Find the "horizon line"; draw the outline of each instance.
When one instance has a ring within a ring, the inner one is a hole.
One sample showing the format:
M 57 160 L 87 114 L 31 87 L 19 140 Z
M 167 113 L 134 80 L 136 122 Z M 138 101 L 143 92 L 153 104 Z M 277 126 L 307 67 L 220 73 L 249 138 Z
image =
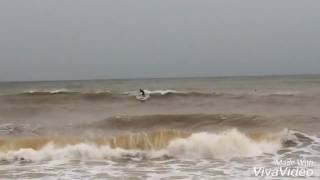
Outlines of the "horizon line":
M 102 78 L 82 79 L 71 79 L 43 80 L 26 80 L 0 81 L 0 83 L 23 83 L 44 82 L 49 82 L 68 81 L 101 81 L 124 80 L 122 81 L 131 80 L 144 80 L 163 79 L 188 79 L 207 78 L 236 78 L 265 77 L 276 77 L 295 76 L 315 76 L 320 75 L 320 73 L 300 73 L 298 74 L 275 74 L 255 75 L 227 75 L 207 76 L 179 76 L 173 77 L 175 76 L 169 77 L 144 77 L 124 78 Z

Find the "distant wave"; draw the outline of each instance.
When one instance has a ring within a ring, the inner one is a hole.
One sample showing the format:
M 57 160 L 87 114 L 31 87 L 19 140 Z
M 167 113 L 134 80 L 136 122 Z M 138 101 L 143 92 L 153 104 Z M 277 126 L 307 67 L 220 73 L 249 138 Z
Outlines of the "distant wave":
M 42 95 L 54 95 L 73 94 L 84 94 L 82 95 L 91 94 L 109 94 L 112 92 L 108 91 L 104 91 L 100 90 L 93 92 L 86 92 L 76 91 L 65 89 L 54 89 L 52 90 L 33 90 L 25 91 L 16 95 L 35 95 L 33 96 Z
M 145 93 L 152 95 L 161 95 L 176 94 L 187 94 L 188 92 L 173 90 L 168 89 L 166 90 L 145 90 L 144 89 Z M 137 91 L 126 91 L 128 92 L 124 92 L 123 94 L 131 96 L 135 96 L 141 92 Z
M 65 89 L 55 89 L 53 90 L 33 90 L 27 91 L 13 95 L 6 95 L 9 97 L 14 99 L 15 97 L 20 98 L 18 97 L 30 98 L 39 99 L 44 98 L 42 99 L 48 100 L 52 99 L 52 101 L 57 101 L 60 99 L 66 101 L 66 100 L 70 101 L 79 99 L 92 100 L 97 100 L 102 99 L 100 100 L 105 100 L 105 98 L 111 98 L 111 97 L 116 95 L 117 94 L 112 94 L 112 92 L 108 90 L 101 90 L 84 92 Z
M 145 90 L 145 93 L 149 94 L 152 97 L 157 97 L 161 98 L 168 97 L 206 97 L 213 96 L 211 97 L 223 95 L 223 93 L 207 92 L 186 91 L 181 91 L 173 90 L 167 89 L 169 90 Z M 128 91 L 130 92 L 125 92 L 121 94 L 127 95 L 131 97 L 138 95 L 140 93 L 137 91 Z
M 256 93 L 253 95 L 260 96 L 285 96 L 283 97 L 288 96 L 302 96 L 304 95 L 300 92 L 294 91 L 277 91 L 279 92 L 264 93 Z
M 25 91 L 21 93 L 15 94 L 15 95 L 35 95 L 33 96 L 42 95 L 61 95 L 66 94 L 77 95 L 75 94 L 82 95 L 94 95 L 105 94 L 122 95 L 135 96 L 140 93 L 138 92 L 140 91 L 130 91 L 121 93 L 113 92 L 112 92 L 108 90 L 102 91 L 104 90 L 90 91 L 77 91 L 65 89 L 54 89 L 52 90 L 33 90 Z M 192 93 L 182 91 L 170 90 L 145 90 L 146 93 L 152 95 L 164 95 L 162 96 L 173 94 L 180 94 L 184 95 L 193 94 L 199 94 L 195 92 L 196 93 L 190 92 Z M 14 95 L 14 94 L 10 94 L 13 95 Z
M 51 99 L 54 101 L 58 101 L 60 97 L 62 101 L 71 100 L 83 99 L 88 100 L 104 100 L 108 99 L 117 100 L 136 100 L 136 96 L 140 93 L 138 91 L 118 92 L 113 92 L 108 90 L 86 91 L 76 91 L 65 89 L 55 89 L 51 90 L 31 90 L 16 94 L 12 94 L 1 96 L 0 97 L 4 97 L 4 99 L 13 100 L 18 100 L 20 96 L 24 98 L 20 100 L 24 100 L 26 98 L 32 98 L 40 100 L 43 97 L 46 101 Z M 151 99 L 182 97 L 212 97 L 221 96 L 222 94 L 215 93 L 193 92 L 182 91 L 170 90 L 145 90 L 146 94 L 150 94 Z
M 308 95 L 302 94 L 295 92 L 283 92 L 261 93 L 256 93 L 252 92 L 247 94 L 243 93 L 217 92 L 206 92 L 188 91 L 184 91 L 172 90 L 168 89 L 166 90 L 145 90 L 146 93 L 150 95 L 149 101 L 153 101 L 168 100 L 172 101 L 184 99 L 199 102 L 203 100 L 207 100 L 211 98 L 213 103 L 216 98 L 218 98 L 222 100 L 226 99 L 227 100 L 231 99 L 244 100 L 248 100 L 248 102 L 255 102 L 260 100 L 267 103 L 277 103 L 286 102 L 282 100 L 290 100 L 290 99 L 308 102 L 314 100 L 314 98 L 320 98 L 320 96 L 316 95 Z M 30 102 L 39 102 L 43 103 L 48 102 L 70 102 L 79 100 L 92 101 L 115 102 L 132 101 L 136 101 L 136 97 L 139 93 L 139 91 L 115 92 L 107 90 L 85 91 L 77 91 L 66 89 L 53 89 L 51 90 L 31 90 L 20 93 L 0 96 L 0 100 L 3 99 L 8 101 L 21 102 L 25 101 Z

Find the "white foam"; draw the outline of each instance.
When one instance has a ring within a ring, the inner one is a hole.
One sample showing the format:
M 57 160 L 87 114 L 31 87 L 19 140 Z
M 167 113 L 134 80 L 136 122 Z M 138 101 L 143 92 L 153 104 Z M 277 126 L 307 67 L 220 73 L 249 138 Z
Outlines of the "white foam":
M 64 89 L 59 89 L 51 90 L 50 93 L 53 94 L 62 93 L 69 92 L 71 92 L 67 89 L 62 88 Z
M 248 157 L 257 156 L 261 155 L 265 153 L 274 153 L 281 148 L 281 138 L 279 138 L 272 140 L 255 141 L 244 134 L 234 129 L 220 134 L 199 133 L 193 134 L 187 139 L 178 139 L 171 142 L 168 148 L 168 151 L 170 155 L 178 157 L 205 158 L 224 158 L 241 157 L 243 156 Z
M 67 159 L 94 160 L 114 158 L 146 158 L 148 159 L 166 157 L 193 159 L 204 158 L 219 158 L 223 159 L 237 157 L 252 157 L 262 155 L 265 153 L 273 153 L 280 149 L 283 137 L 282 138 L 283 133 L 276 136 L 277 137 L 258 141 L 252 139 L 237 130 L 233 129 L 219 134 L 205 133 L 206 132 L 192 134 L 189 138 L 181 138 L 172 140 L 169 144 L 168 147 L 161 150 L 139 150 L 133 149 L 128 150 L 117 148 L 112 148 L 106 145 L 102 146 L 98 146 L 94 144 L 85 143 L 75 144 L 77 145 L 57 146 L 51 142 L 39 150 L 29 149 L 20 149 L 7 152 L 0 152 L 0 160 L 14 161 L 23 159 L 33 161 L 44 161 L 62 159 Z
M 152 90 L 148 91 L 150 90 L 145 90 L 146 93 L 151 94 L 156 94 L 165 95 L 171 93 L 181 94 L 185 94 L 186 92 L 179 91 L 167 89 L 168 90 L 156 90 L 150 91 Z
M 289 95 L 287 96 L 294 95 L 299 95 L 302 93 L 298 91 L 278 91 L 273 94 L 275 95 Z
M 71 92 L 70 90 L 63 88 L 61 89 L 55 89 L 49 90 L 41 89 L 43 90 L 35 89 L 24 91 L 24 93 L 30 94 L 41 93 L 45 93 L 56 94 L 60 93 Z
M 144 90 L 146 94 L 155 95 L 159 94 L 160 95 L 166 95 L 171 93 L 178 94 L 187 94 L 188 92 L 173 90 L 169 89 L 163 90 L 148 90 L 146 89 Z M 135 96 L 139 94 L 141 92 L 137 91 L 127 91 L 129 92 L 124 92 L 123 94 L 131 96 Z

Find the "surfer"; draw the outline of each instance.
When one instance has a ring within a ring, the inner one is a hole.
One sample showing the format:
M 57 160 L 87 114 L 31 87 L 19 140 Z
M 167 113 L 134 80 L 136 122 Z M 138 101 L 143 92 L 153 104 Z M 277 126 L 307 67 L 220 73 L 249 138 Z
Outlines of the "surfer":
M 142 96 L 145 97 L 145 93 L 143 89 L 141 89 L 139 90 Z

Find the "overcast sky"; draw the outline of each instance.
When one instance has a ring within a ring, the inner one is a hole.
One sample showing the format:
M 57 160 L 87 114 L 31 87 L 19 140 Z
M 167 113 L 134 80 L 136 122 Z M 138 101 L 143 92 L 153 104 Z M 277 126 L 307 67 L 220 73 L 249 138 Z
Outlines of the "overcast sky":
M 132 78 L 198 76 L 249 75 L 315 73 L 320 73 L 320 1 L 304 0 L 243 0 L 239 1 L 223 0 L 109 0 L 0 0 L 0 81 L 23 80 L 95 79 L 108 78 Z

